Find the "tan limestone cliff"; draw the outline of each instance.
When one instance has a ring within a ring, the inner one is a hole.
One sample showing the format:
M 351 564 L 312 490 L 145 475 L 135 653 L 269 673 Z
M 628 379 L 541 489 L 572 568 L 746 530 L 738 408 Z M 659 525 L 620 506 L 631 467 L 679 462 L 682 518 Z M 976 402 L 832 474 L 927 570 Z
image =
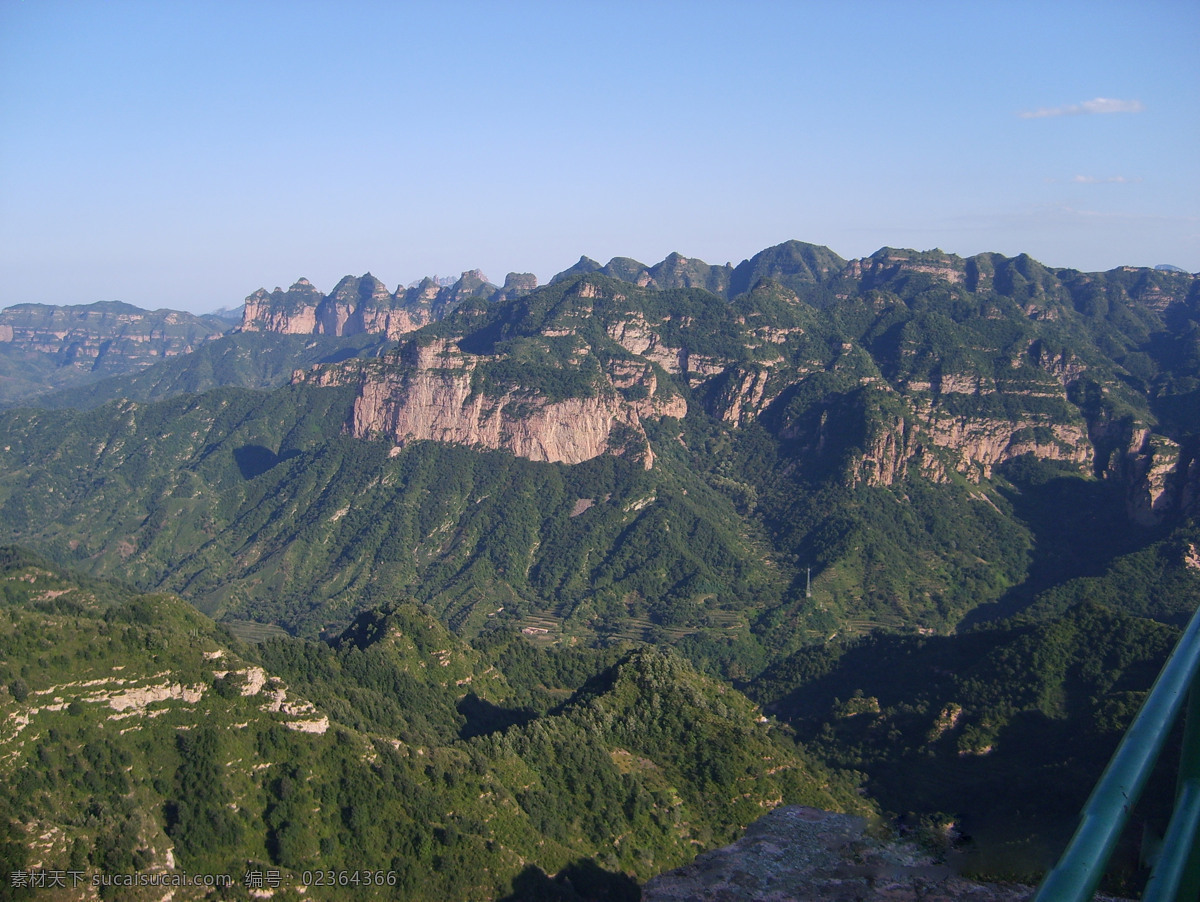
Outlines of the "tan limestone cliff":
M 940 260 L 913 260 L 907 251 L 889 249 L 888 254 L 874 256 L 851 261 L 846 265 L 844 276 L 855 279 L 870 279 L 888 271 L 901 272 L 913 272 L 930 274 L 952 283 L 960 283 L 964 281 L 965 271 L 965 262 L 949 254 L 944 254 Z
M 607 327 L 607 335 L 630 352 L 653 362 L 672 375 L 683 375 L 692 386 L 703 381 L 709 377 L 724 372 L 732 361 L 716 357 L 694 353 L 685 348 L 672 346 L 665 343 L 653 324 L 648 322 L 640 312 L 630 312 L 625 319 L 615 321 Z M 597 297 L 598 289 L 584 282 L 579 293 L 581 297 Z M 690 321 L 684 321 L 681 325 L 688 326 Z
M 669 373 L 676 375 L 684 371 L 684 354 L 682 350 L 664 345 L 659 336 L 649 325 L 640 312 L 630 312 L 627 319 L 619 320 L 609 325 L 607 332 L 610 337 L 631 353 L 641 356 L 656 363 Z M 582 297 L 590 297 L 594 295 L 581 293 Z
M 383 309 L 376 307 L 358 312 L 360 331 L 369 333 L 386 335 L 389 340 L 395 340 L 433 322 L 433 315 L 426 310 Z
M 932 443 L 950 452 L 957 457 L 956 470 L 971 479 L 990 478 L 993 470 L 999 464 L 1025 454 L 1032 454 L 1041 459 L 1065 461 L 1082 467 L 1091 463 L 1093 451 L 1083 423 L 1061 423 L 1029 417 L 1012 420 L 948 415 L 941 411 L 927 408 L 924 412 L 922 427 Z
M 259 289 L 245 299 L 242 324 L 240 328 L 243 332 L 257 331 L 272 332 L 284 334 L 313 334 L 317 327 L 317 302 L 295 307 L 285 307 L 276 302 L 265 289 Z M 300 279 L 297 285 L 312 286 L 304 279 Z
M 898 417 L 891 422 L 875 430 L 868 440 L 865 452 L 856 462 L 850 477 L 852 484 L 887 486 L 902 480 L 911 472 L 918 473 L 931 481 L 941 483 L 948 480 L 945 466 L 929 441 L 908 418 Z
M 424 345 L 406 344 L 389 363 L 359 362 L 295 374 L 294 380 L 326 385 L 357 383 L 359 388 L 347 429 L 358 438 L 386 436 L 400 444 L 423 439 L 506 451 L 533 460 L 574 464 L 608 453 L 633 455 L 648 469 L 654 462 L 641 417 L 685 415 L 687 406 L 680 397 L 658 393 L 652 369 L 646 372 L 645 397 L 635 402 L 626 401 L 610 381 L 600 384 L 593 396 L 552 400 L 535 392 L 514 388 L 496 394 L 479 390 L 471 378 L 483 359 L 459 350 L 452 342 L 440 341 Z
M 629 402 L 641 419 L 670 417 L 681 418 L 687 415 L 687 402 L 680 396 L 662 391 L 653 366 L 637 361 L 614 359 L 607 366 L 606 373 L 614 388 L 628 391 L 635 396 L 640 395 L 637 399 Z
M 770 374 L 765 368 L 736 367 L 730 374 L 731 378 L 724 391 L 720 393 L 715 402 L 715 413 L 724 421 L 737 426 L 744 425 L 760 413 L 764 405 L 764 399 Z
M 139 368 L 166 358 L 189 354 L 205 342 L 220 338 L 223 332 L 193 315 L 176 311 L 145 311 L 127 307 L 123 310 L 105 309 L 104 303 L 82 307 L 53 308 L 36 305 L 18 305 L 0 312 L 9 321 L 0 323 L 0 342 L 25 351 L 53 355 L 70 366 L 89 371 L 105 366 Z
M 441 318 L 447 310 L 469 297 L 486 296 L 494 288 L 478 270 L 466 272 L 451 286 L 442 287 L 433 279 L 425 279 L 415 286 L 390 292 L 383 283 L 369 273 L 359 277 L 345 276 L 328 296 L 322 294 L 307 279 L 300 279 L 285 292 L 280 287 L 271 292 L 261 289 L 246 297 L 241 332 L 257 331 L 290 334 L 317 334 L 335 336 L 376 334 L 395 340 Z
M 368 273 L 360 278 L 347 276 L 341 280 L 330 295 L 325 298 L 318 308 L 317 331 L 323 334 L 340 336 L 360 333 L 366 331 L 380 331 L 364 329 L 364 321 L 369 318 L 374 323 L 380 319 L 379 314 L 386 314 L 396 302 L 396 298 L 389 292 L 384 284 Z
M 1128 486 L 1127 511 L 1134 522 L 1144 526 L 1158 525 L 1184 502 L 1183 491 L 1188 486 L 1186 470 L 1181 473 L 1181 450 L 1178 444 L 1162 436 L 1152 434 L 1145 428 L 1135 434 L 1130 450 L 1125 455 L 1125 474 Z

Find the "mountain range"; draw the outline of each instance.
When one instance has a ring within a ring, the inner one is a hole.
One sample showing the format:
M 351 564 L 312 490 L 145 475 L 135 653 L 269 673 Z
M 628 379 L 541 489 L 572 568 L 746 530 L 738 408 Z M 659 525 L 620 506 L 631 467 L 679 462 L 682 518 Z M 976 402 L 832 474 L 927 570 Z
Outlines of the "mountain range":
M 328 296 L 306 281 L 248 296 L 240 325 L 134 308 L 11 308 L 0 313 L 0 359 L 27 375 L 7 388 L 0 423 L 0 542 L 23 546 L 8 585 L 22 587 L 33 565 L 61 580 L 119 580 L 104 597 L 175 594 L 221 625 L 220 650 L 298 687 L 318 718 L 385 740 L 421 716 L 455 760 L 475 760 L 472 743 L 551 725 L 548 699 L 623 685 L 615 666 L 641 687 L 654 680 L 749 696 L 733 721 L 749 723 L 756 703 L 780 740 L 836 790 L 820 803 L 849 811 L 856 800 L 928 837 L 953 835 L 982 874 L 1034 875 L 1082 800 L 1200 594 L 1200 277 L 1132 266 L 1098 274 L 1049 268 L 1030 258 L 891 249 L 849 262 L 823 247 L 788 241 L 731 267 L 672 255 L 658 264 L 583 259 L 541 287 L 531 275 L 510 274 L 501 288 L 471 271 L 449 286 L 431 279 L 391 292 L 371 275 L 344 278 Z M 405 666 L 438 669 L 448 647 L 478 662 L 401 713 L 345 682 L 345 656 L 402 617 L 401 634 L 431 630 L 441 638 Z M 641 880 L 683 855 L 647 838 L 650 858 L 598 852 L 605 830 L 622 832 L 613 797 L 596 798 L 616 819 L 605 827 L 531 824 L 561 845 L 559 857 L 488 859 L 489 877 L 457 857 L 434 874 L 467 868 L 480 892 L 501 892 L 521 859 L 553 872 L 577 857 Z M 30 661 L 34 639 L 13 646 L 4 716 L 31 719 L 29 696 L 62 685 L 61 673 Z M 602 752 L 619 773 L 661 773 L 682 739 L 664 736 L 653 754 L 628 747 L 641 725 Z M 507 684 L 469 699 L 499 646 L 525 660 L 521 685 L 553 691 L 538 702 L 496 663 Z M 252 857 L 284 866 L 270 817 L 246 814 L 239 836 L 258 836 Z M 231 794 L 270 812 L 269 780 L 237 776 Z M 708 813 L 702 844 L 729 839 L 748 814 Z M 730 786 L 731 749 L 709 775 L 671 776 L 673 786 Z M 143 827 L 158 862 L 179 823 L 166 814 Z M 30 624 L 62 615 L 43 593 L 13 602 Z M 538 676 L 572 648 L 584 659 L 566 683 Z M 159 773 L 154 805 L 167 812 L 187 754 L 173 776 Z M 541 810 L 565 810 L 578 801 L 549 779 Z M 347 841 L 305 822 L 306 841 L 333 849 Z M 764 786 L 762 800 L 801 801 L 801 789 Z M 549 745 L 522 759 L 544 777 Z M 497 841 L 472 821 L 470 849 Z M 63 822 L 54 827 L 86 844 L 92 834 Z M 1151 794 L 1149 824 L 1170 793 Z M 294 655 L 314 662 L 301 682 Z M 670 645 L 669 664 L 646 656 Z

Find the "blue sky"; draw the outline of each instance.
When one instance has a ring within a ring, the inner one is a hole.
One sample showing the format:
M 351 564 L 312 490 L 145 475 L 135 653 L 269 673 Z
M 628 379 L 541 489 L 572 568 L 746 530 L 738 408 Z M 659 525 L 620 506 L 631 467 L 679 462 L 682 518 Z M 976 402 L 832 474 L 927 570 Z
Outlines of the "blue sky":
M 342 275 L 370 271 L 390 285 L 480 267 L 496 283 L 510 270 L 535 272 L 543 282 L 585 254 L 602 262 L 621 254 L 654 264 L 673 251 L 715 263 L 734 262 L 790 238 L 824 244 L 848 259 L 888 246 L 1031 255 L 1048 265 L 1089 270 L 1168 263 L 1200 272 L 1200 4 L 1192 0 L 1125 2 L 571 3 L 163 2 L 0 0 L 0 305 L 120 299 L 141 306 L 209 311 L 304 276 L 327 292 Z

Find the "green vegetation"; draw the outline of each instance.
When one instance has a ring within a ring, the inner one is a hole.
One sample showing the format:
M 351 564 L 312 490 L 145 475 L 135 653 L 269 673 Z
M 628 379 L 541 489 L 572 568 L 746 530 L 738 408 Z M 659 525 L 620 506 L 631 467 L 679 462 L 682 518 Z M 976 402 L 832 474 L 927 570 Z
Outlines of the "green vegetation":
M 375 353 L 382 343 L 378 336 L 357 335 L 344 338 L 250 332 L 230 335 L 205 342 L 193 352 L 155 363 L 135 373 L 107 377 L 83 386 L 38 394 L 36 403 L 39 408 L 91 408 L 122 399 L 152 401 L 229 386 L 256 389 L 276 388 L 287 384 L 296 370 Z
M 44 394 L 55 389 L 90 391 L 96 381 L 136 371 L 172 355 L 182 355 L 218 337 L 230 327 L 219 318 L 168 310 L 147 311 L 122 302 L 105 301 L 91 304 L 63 307 L 38 304 L 17 304 L 0 311 L 0 332 L 6 335 L 0 343 L 0 406 L 29 402 L 35 396 L 41 404 Z
M 1033 874 L 1056 843 L 1200 594 L 1199 471 L 1200 291 L 1187 273 L 1051 271 L 1029 258 L 888 249 L 849 264 L 822 248 L 790 242 L 731 268 L 673 256 L 659 264 L 585 261 L 547 286 L 501 301 L 445 295 L 441 319 L 386 353 L 376 339 L 238 334 L 39 409 L 0 411 L 0 541 L 36 549 L 0 554 L 0 721 L 15 731 L 3 762 L 19 788 L 0 797 L 23 830 L 0 853 L 19 861 L 30 836 L 60 831 L 47 860 L 96 868 L 164 867 L 168 847 L 190 868 L 280 868 L 293 876 L 315 857 L 336 870 L 364 862 L 396 874 L 401 898 L 561 895 L 577 880 L 614 892 L 733 835 L 765 806 L 783 800 L 878 811 L 928 834 L 954 822 L 977 873 Z M 470 356 L 473 397 L 511 395 L 510 414 L 527 404 L 600 396 L 635 412 L 655 463 L 605 454 L 571 467 L 445 443 L 354 439 L 346 426 L 370 379 L 404 386 L 421 346 L 444 340 Z M 128 718 L 97 694 L 119 686 L 170 692 Z M 321 363 L 328 378 L 286 385 L 292 368 Z M 341 286 L 360 300 L 380 287 L 367 277 Z M 686 416 L 655 414 L 665 400 L 686 402 Z M 738 688 L 784 724 L 768 724 Z M 1157 818 L 1161 792 L 1138 817 Z
M 977 874 L 1035 879 L 1048 858 L 1064 845 L 1075 825 L 1075 817 L 1178 637 L 1178 630 L 1088 602 L 1049 619 L 1021 618 L 952 637 L 873 636 L 799 651 L 768 669 L 750 688 L 750 695 L 794 728 L 799 741 L 834 765 L 866 772 L 868 794 L 916 828 L 923 819 L 942 818 L 966 839 L 964 865 Z M 1173 798 L 1173 764 L 1155 782 L 1137 814 L 1137 821 L 1161 830 Z M 1128 847 L 1121 855 L 1124 867 L 1136 869 L 1136 854 L 1130 864 Z
M 852 775 L 828 771 L 759 720 L 755 708 L 738 692 L 699 675 L 675 654 L 654 650 L 538 650 L 510 632 L 496 631 L 476 651 L 445 630 L 428 611 L 407 603 L 365 613 L 332 645 L 291 638 L 245 647 L 174 597 L 132 595 L 118 586 L 76 578 L 22 551 L 3 550 L 0 658 L 0 723 L 7 724 L 0 801 L 16 820 L 18 842 L 53 836 L 40 853 L 43 867 L 109 874 L 167 870 L 242 875 L 248 870 L 276 870 L 294 888 L 309 868 L 391 873 L 393 885 L 360 887 L 366 898 L 495 897 L 518 887 L 530 862 L 549 874 L 580 861 L 602 883 L 606 872 L 644 877 L 687 860 L 697 848 L 728 841 L 766 806 L 787 801 L 864 811 Z M 333 899 L 335 889 L 309 895 Z

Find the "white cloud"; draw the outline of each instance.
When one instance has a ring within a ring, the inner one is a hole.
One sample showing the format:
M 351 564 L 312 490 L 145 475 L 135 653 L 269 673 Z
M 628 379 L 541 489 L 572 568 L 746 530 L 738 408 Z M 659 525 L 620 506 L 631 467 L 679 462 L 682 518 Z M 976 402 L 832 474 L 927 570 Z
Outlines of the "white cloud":
M 1074 183 L 1085 184 L 1128 184 L 1137 183 L 1143 180 L 1139 177 L 1114 176 L 1106 177 L 1101 177 L 1082 175 L 1075 175 L 1072 180 Z
M 1200 222 L 1200 216 L 1178 216 L 1103 210 L 1060 203 L 1019 204 L 1009 209 L 965 214 L 947 219 L 945 225 L 961 230 L 994 230 L 1008 232 L 1018 231 L 1025 241 L 1033 231 L 1044 228 L 1057 229 L 1073 225 L 1105 225 L 1143 229 L 1166 227 L 1173 237 L 1193 231 Z
M 1051 108 L 1042 108 L 1035 111 L 1023 111 L 1019 114 L 1021 118 L 1043 118 L 1086 114 L 1139 113 L 1144 110 L 1144 105 L 1138 100 L 1124 100 L 1109 98 L 1096 98 L 1082 103 Z

